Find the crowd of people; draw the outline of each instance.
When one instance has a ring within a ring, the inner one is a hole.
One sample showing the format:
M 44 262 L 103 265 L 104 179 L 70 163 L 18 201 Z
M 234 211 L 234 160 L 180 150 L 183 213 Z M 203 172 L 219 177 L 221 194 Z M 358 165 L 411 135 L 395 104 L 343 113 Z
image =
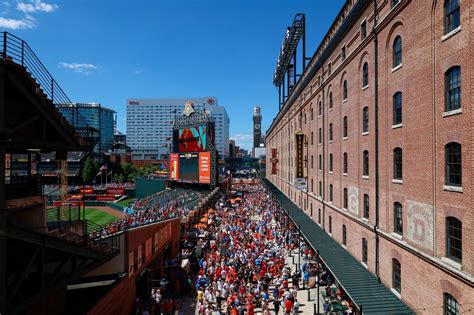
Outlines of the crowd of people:
M 122 218 L 103 226 L 100 230 L 94 231 L 91 235 L 94 239 L 107 237 L 118 232 L 128 229 L 173 218 L 187 216 L 191 209 L 188 207 L 191 202 L 200 198 L 203 194 L 196 191 L 180 189 L 181 190 L 167 190 L 153 194 L 145 198 L 137 200 L 124 211 L 128 214 Z

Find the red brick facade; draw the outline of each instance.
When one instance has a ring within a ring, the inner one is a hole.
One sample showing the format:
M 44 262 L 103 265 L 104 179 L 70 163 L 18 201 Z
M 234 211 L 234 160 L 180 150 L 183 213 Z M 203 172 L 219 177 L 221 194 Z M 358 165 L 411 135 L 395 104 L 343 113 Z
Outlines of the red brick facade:
M 378 88 L 375 81 L 375 61 L 374 7 L 372 1 L 359 13 L 327 57 L 323 53 L 351 13 L 356 1 L 348 1 L 304 72 L 302 78 L 277 116 L 267 133 L 266 143 L 268 164 L 272 158 L 272 148 L 277 150 L 277 175 L 271 175 L 271 168 L 267 168 L 267 177 L 328 232 L 331 217 L 332 237 L 342 244 L 342 225 L 346 226 L 347 236 L 346 249 L 357 259 L 362 260 L 362 237 L 368 240 L 368 269 L 376 274 L 376 239 L 380 240 L 378 273 L 385 286 L 392 288 L 392 261 L 397 258 L 401 266 L 401 298 L 420 314 L 440 314 L 443 309 L 443 294 L 447 293 L 454 297 L 461 306 L 461 312 L 474 308 L 474 247 L 473 160 L 474 94 L 473 81 L 474 7 L 472 0 L 460 0 L 461 26 L 446 36 L 444 26 L 444 0 L 401 0 L 392 9 L 390 1 L 379 0 L 376 30 L 378 54 L 377 62 Z M 445 145 L 451 142 L 459 143 L 462 148 L 462 187 L 445 186 Z M 461 66 L 461 110 L 445 112 L 445 72 L 453 66 Z M 296 191 L 293 186 L 295 169 L 295 134 L 302 130 L 307 137 L 305 174 L 308 182 L 308 192 Z M 446 258 L 446 217 L 454 217 L 462 222 L 462 261 Z M 396 92 L 402 92 L 402 123 L 394 125 L 393 110 L 393 98 Z M 403 179 L 394 179 L 394 148 L 402 148 Z M 393 43 L 398 35 L 402 41 L 402 66 L 393 67 Z M 394 202 L 402 204 L 402 233 L 394 233 Z M 378 168 L 376 164 L 376 89 L 378 94 Z M 312 70 L 316 71 L 311 80 L 298 95 L 293 95 Z M 363 132 L 363 107 L 369 108 L 368 133 Z M 366 149 L 369 155 L 368 176 L 364 176 L 363 153 Z M 363 88 L 363 66 L 368 63 L 368 85 Z M 368 195 L 368 218 L 364 217 L 364 194 Z M 366 39 L 361 39 L 361 26 L 365 21 L 367 32 Z M 347 152 L 347 174 L 343 173 L 343 154 Z M 344 117 L 348 117 L 347 137 L 343 137 Z M 376 193 L 378 192 L 379 220 L 376 224 Z M 343 81 L 347 81 L 347 99 L 343 99 Z M 346 58 L 341 60 L 341 50 L 345 45 Z M 344 204 L 344 189 L 347 189 L 347 208 Z M 322 170 L 319 170 L 319 155 L 322 159 Z M 333 161 L 333 168 L 330 172 L 330 154 Z M 321 222 L 317 217 L 321 210 Z

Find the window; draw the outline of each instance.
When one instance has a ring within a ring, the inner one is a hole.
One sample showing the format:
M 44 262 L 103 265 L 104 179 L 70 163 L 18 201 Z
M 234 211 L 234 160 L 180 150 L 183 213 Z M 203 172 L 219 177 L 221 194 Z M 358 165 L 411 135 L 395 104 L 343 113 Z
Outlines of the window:
M 402 123 L 402 93 L 400 92 L 398 92 L 394 94 L 393 99 L 393 125 L 398 125 Z
M 312 107 L 310 109 L 310 116 L 312 122 L 314 118 L 314 111 Z
M 328 64 L 328 76 L 330 76 L 332 72 L 332 65 L 330 61 Z
M 312 219 L 313 215 L 313 205 L 314 204 L 310 203 L 310 216 Z
M 314 167 L 314 162 L 313 155 L 311 155 L 311 169 L 315 168 Z
M 329 201 L 332 202 L 333 202 L 333 186 L 334 185 L 330 184 L 329 189 Z
M 322 114 L 322 103 L 320 100 L 318 107 L 319 112 L 319 116 L 323 115 Z
M 402 63 L 402 40 L 400 36 L 397 36 L 394 41 L 393 46 L 393 63 L 392 67 L 394 68 L 401 65 Z
M 402 165 L 403 167 L 402 160 L 402 149 L 400 148 L 395 148 L 393 151 L 393 178 L 395 179 L 402 180 L 403 178 L 403 170 Z
M 346 48 L 344 45 L 341 49 L 341 58 L 343 62 L 346 58 Z
M 314 192 L 314 182 L 312 178 L 311 181 L 311 192 Z
M 454 217 L 447 217 L 446 220 L 446 256 L 453 259 L 460 261 L 462 260 L 462 222 Z
M 459 315 L 460 313 L 460 306 L 456 299 L 454 297 L 447 293 L 444 293 L 444 310 L 443 314 L 446 315 Z
M 393 289 L 400 293 L 401 293 L 401 265 L 400 263 L 396 258 L 392 259 L 392 285 Z
M 347 154 L 345 151 L 343 154 L 343 173 L 346 174 L 348 173 L 348 159 Z
M 446 185 L 453 186 L 462 186 L 462 172 L 461 149 L 461 145 L 457 143 L 453 142 L 445 145 L 445 181 Z
M 401 0 L 391 0 L 391 8 L 395 7 L 399 2 Z
M 347 80 L 344 80 L 343 85 L 343 100 L 346 100 L 348 97 L 348 93 Z
M 365 21 L 361 23 L 361 28 L 360 32 L 361 36 L 361 40 L 364 40 L 367 36 L 367 22 Z
M 445 22 L 445 34 L 449 33 L 460 26 L 460 1 L 458 0 L 445 0 L 444 8 Z
M 369 219 L 369 196 L 368 194 L 364 194 L 363 205 L 364 205 L 364 209 L 363 209 L 364 211 L 363 216 L 364 214 L 364 218 Z
M 315 144 L 314 143 L 314 134 L 315 133 L 311 132 L 311 145 Z
M 319 138 L 319 144 L 323 143 L 322 142 L 322 130 L 323 129 L 319 128 L 319 136 L 318 134 Z
M 451 68 L 446 72 L 445 77 L 445 110 L 446 112 L 454 110 L 461 108 L 461 68 L 458 66 L 456 66 Z
M 329 216 L 329 229 L 328 230 L 331 235 L 332 233 L 332 218 L 333 217 Z
M 322 197 L 322 183 L 323 182 L 319 181 L 319 196 Z
M 363 108 L 363 133 L 365 133 L 369 132 L 369 110 L 367 106 Z
M 332 172 L 333 172 L 333 156 L 332 152 L 329 156 L 329 171 Z
M 332 92 L 330 92 L 329 97 L 329 109 L 332 109 L 333 107 L 333 97 Z
M 362 261 L 367 264 L 368 260 L 368 246 L 367 239 L 363 238 L 362 241 Z
M 348 120 L 347 116 L 344 116 L 343 121 L 343 137 L 346 138 L 348 137 Z
M 362 82 L 363 82 L 362 86 L 364 87 L 368 86 L 369 82 L 369 76 L 368 63 L 366 62 L 363 67 L 363 78 Z
M 403 228 L 402 207 L 401 203 L 397 202 L 395 202 L 394 205 L 394 232 L 402 235 L 403 233 Z
M 321 224 L 321 209 L 318 209 L 318 223 Z
M 369 154 L 367 150 L 364 150 L 363 153 L 363 175 L 365 176 L 369 176 Z
M 329 125 L 329 141 L 333 141 L 333 125 L 331 122 Z
M 319 169 L 321 172 L 322 168 L 322 155 L 319 155 Z
M 347 243 L 347 232 L 346 227 L 347 226 L 343 225 L 342 230 L 342 241 L 343 245 L 345 245 L 346 247 Z
M 348 193 L 347 188 L 344 188 L 343 193 L 343 208 L 347 209 L 348 207 Z

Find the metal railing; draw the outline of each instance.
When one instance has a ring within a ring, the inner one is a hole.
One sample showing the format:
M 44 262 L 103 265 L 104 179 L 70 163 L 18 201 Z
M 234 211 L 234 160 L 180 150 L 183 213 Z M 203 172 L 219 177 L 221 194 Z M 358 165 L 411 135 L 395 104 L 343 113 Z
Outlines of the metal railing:
M 94 238 L 93 235 L 99 232 L 103 227 L 92 221 L 86 219 L 84 222 L 85 226 L 84 230 L 84 234 L 86 237 L 86 242 L 87 246 L 100 251 L 107 254 L 112 255 L 120 251 L 120 234 L 115 234 L 105 238 Z
M 81 209 L 78 204 L 68 204 L 66 205 L 62 205 L 47 209 L 47 217 L 48 227 L 50 230 L 70 225 L 80 220 L 80 215 Z
M 36 55 L 26 42 L 13 34 L 6 32 L 0 32 L 1 39 L 0 42 L 0 51 L 1 59 L 5 60 L 9 60 L 23 67 L 36 82 L 40 87 L 46 96 L 54 105 L 72 126 L 74 131 L 84 138 L 89 138 L 91 130 L 87 122 L 79 112 L 78 108 L 68 97 Z

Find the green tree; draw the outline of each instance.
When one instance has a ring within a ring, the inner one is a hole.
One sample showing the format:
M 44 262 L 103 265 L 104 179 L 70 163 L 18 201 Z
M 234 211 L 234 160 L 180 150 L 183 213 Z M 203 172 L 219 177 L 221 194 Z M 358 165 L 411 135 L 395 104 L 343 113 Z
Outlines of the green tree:
M 93 181 L 97 173 L 99 168 L 97 164 L 93 162 L 90 158 L 87 158 L 85 162 L 82 174 L 83 179 L 84 183 L 89 184 L 91 184 Z

